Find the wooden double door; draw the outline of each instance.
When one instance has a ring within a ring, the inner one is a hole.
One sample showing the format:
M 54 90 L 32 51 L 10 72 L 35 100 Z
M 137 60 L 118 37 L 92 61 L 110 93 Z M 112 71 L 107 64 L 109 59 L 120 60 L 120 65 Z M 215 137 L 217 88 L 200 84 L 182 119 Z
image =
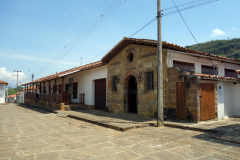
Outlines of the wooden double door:
M 214 84 L 202 83 L 200 85 L 200 120 L 202 121 L 212 119 L 216 118 L 215 117 L 215 109 L 214 90 Z M 182 120 L 186 120 L 187 118 L 187 111 L 186 92 L 186 84 L 183 82 L 177 82 L 176 85 L 176 115 L 177 119 Z
M 105 110 L 106 108 L 106 78 L 102 79 L 95 80 L 95 109 L 100 110 Z

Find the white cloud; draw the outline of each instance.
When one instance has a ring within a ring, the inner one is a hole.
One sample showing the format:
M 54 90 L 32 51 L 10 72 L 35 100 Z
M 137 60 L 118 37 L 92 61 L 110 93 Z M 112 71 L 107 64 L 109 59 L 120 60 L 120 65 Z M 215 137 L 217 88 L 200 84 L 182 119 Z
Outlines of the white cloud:
M 0 80 L 2 80 L 15 85 L 16 87 L 17 79 L 17 72 L 9 72 L 8 73 L 7 68 L 3 67 L 1 68 L 0 69 Z M 26 79 L 26 75 L 22 72 L 18 72 L 18 85 L 20 85 L 20 80 L 22 84 L 27 81 L 30 81 Z
M 231 30 L 235 30 L 234 31 L 238 29 L 236 28 L 231 28 Z
M 27 55 L 15 54 L 6 54 L 0 53 L 0 56 L 8 58 L 13 58 L 18 59 L 29 60 L 33 62 L 35 61 L 44 62 L 50 62 L 51 60 L 51 59 L 36 57 L 31 56 Z M 74 65 L 76 66 L 80 64 L 76 62 L 62 61 L 57 61 L 59 62 L 55 62 L 59 64 L 72 65 L 70 66 Z
M 223 31 L 217 28 L 215 29 L 213 29 L 212 32 L 211 37 L 214 37 L 226 35 L 227 34 Z

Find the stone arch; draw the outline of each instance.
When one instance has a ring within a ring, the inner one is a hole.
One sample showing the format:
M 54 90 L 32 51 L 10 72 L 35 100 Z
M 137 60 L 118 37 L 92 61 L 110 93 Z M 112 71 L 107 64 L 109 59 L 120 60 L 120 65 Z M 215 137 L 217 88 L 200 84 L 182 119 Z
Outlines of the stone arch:
M 137 82 L 137 89 L 139 89 L 140 82 L 138 80 L 138 76 L 140 75 L 139 72 L 135 71 L 130 70 L 132 71 L 127 71 L 123 76 L 121 79 L 121 84 L 124 88 L 124 112 L 128 112 L 128 82 L 131 76 L 132 77 L 133 75 L 133 78 L 134 76 Z M 140 99 L 138 98 L 139 94 L 137 94 L 137 100 Z

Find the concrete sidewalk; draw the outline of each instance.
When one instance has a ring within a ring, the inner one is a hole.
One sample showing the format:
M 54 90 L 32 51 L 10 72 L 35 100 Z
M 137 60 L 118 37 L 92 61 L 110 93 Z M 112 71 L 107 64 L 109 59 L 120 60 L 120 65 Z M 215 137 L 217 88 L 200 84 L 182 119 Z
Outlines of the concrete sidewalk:
M 156 126 L 157 122 L 155 118 L 149 118 L 139 117 L 133 114 L 115 114 L 97 110 L 87 110 L 69 111 L 65 111 L 55 110 L 51 108 L 42 107 L 38 106 L 27 106 L 30 107 L 34 107 L 45 110 L 55 113 L 60 117 L 68 117 L 81 120 L 87 122 L 95 124 L 116 130 L 121 131 L 127 131 L 132 129 L 148 127 L 149 126 Z M 198 123 L 189 122 L 183 121 L 164 121 L 164 126 L 167 127 L 179 128 L 188 130 L 192 130 L 205 132 L 214 133 L 210 138 L 218 139 L 219 140 L 226 141 L 234 143 L 240 143 L 240 118 L 231 118 L 226 120 L 212 121 L 206 121 Z M 26 107 L 26 105 L 19 105 L 23 107 Z
M 87 110 L 67 111 L 62 111 L 40 106 L 31 106 L 21 105 L 19 106 L 26 107 L 32 107 L 49 111 L 57 114 L 57 116 L 62 117 L 68 117 L 81 120 L 87 122 L 95 124 L 109 128 L 120 131 L 124 131 L 124 132 L 131 129 L 142 128 L 156 125 L 156 119 L 154 118 L 150 118 L 140 117 L 135 114 L 127 114 L 129 113 L 123 114 L 117 114 L 109 113 L 104 111 L 96 110 Z

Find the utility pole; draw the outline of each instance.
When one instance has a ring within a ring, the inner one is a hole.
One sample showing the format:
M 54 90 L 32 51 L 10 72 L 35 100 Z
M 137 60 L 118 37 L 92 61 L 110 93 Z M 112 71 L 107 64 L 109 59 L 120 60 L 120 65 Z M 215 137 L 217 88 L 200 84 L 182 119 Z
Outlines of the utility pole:
M 157 0 L 157 9 L 158 27 L 158 42 L 157 46 L 158 58 L 158 76 L 157 81 L 158 79 L 158 85 L 157 90 L 158 88 L 157 94 L 158 100 L 157 104 L 158 110 L 157 121 L 157 125 L 158 127 L 162 127 L 163 125 L 163 82 L 162 65 L 162 44 L 161 27 L 161 0 Z
M 18 88 L 18 75 L 19 77 L 18 72 L 22 72 L 20 71 L 14 70 L 14 72 L 17 72 L 17 84 L 16 91 Z
M 34 79 L 34 74 L 32 74 L 32 82 Z
M 32 73 L 32 81 L 34 80 L 34 76 L 33 72 L 31 72 L 29 69 L 28 71 Z

